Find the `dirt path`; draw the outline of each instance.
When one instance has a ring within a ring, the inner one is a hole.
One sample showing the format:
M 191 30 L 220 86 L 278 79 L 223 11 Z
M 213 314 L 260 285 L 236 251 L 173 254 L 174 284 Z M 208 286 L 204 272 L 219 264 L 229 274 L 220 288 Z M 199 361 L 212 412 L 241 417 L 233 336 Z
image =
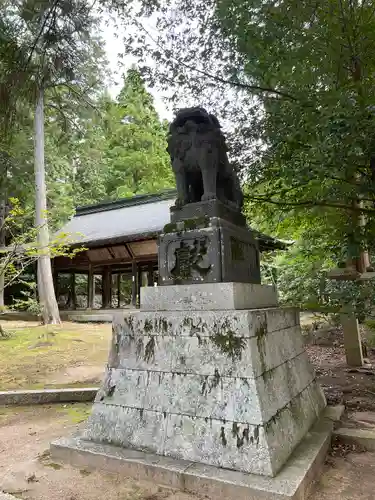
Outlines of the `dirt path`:
M 374 488 L 375 460 L 375 453 L 350 452 L 345 456 L 328 457 L 323 474 L 320 479 L 315 492 L 312 496 L 310 500 L 374 500 L 375 495 Z
M 309 343 L 306 348 L 309 357 L 315 368 L 318 380 L 326 395 L 328 404 L 335 405 L 340 404 L 344 404 L 347 409 L 353 411 L 359 410 L 362 411 L 375 411 L 375 350 L 369 346 L 367 349 L 366 366 L 359 368 L 351 368 L 347 366 L 343 341 L 343 331 L 339 328 L 332 328 L 327 331 L 315 331 Z
M 102 500 L 104 492 L 107 500 L 194 500 L 191 496 L 146 482 L 139 482 L 113 474 L 108 474 L 74 469 L 67 465 L 61 466 L 53 462 L 49 455 L 49 443 L 55 438 L 71 434 L 77 430 L 77 424 L 73 423 L 72 413 L 76 413 L 73 405 L 64 406 L 57 405 L 49 407 L 41 407 L 2 411 L 0 425 L 0 490 L 13 494 L 19 498 L 38 500 Z M 79 405 L 79 410 L 86 410 L 83 405 Z

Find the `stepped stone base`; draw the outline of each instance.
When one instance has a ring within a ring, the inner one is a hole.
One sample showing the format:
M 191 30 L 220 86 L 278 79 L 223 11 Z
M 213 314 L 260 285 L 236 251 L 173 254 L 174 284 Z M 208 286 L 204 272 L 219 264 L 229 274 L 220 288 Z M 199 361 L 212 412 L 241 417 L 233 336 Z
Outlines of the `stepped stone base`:
M 218 468 L 129 449 L 86 441 L 79 438 L 63 438 L 51 443 L 51 455 L 55 461 L 63 461 L 80 468 L 99 469 L 142 480 L 151 481 L 214 500 L 306 500 L 325 460 L 326 454 L 329 447 L 334 422 L 340 419 L 344 407 L 327 407 L 320 418 L 293 453 L 289 460 L 276 477 L 267 477 Z
M 274 307 L 278 306 L 278 300 L 276 290 L 273 286 L 248 283 L 226 282 L 221 283 L 214 283 L 183 285 L 172 285 L 164 287 L 145 287 L 141 288 L 141 310 L 150 311 L 160 311 L 167 310 L 171 311 L 206 310 L 232 310 Z
M 112 344 L 104 382 L 96 397 L 92 412 L 82 435 L 83 440 L 105 443 L 155 454 L 248 473 L 274 476 L 320 415 L 326 403 L 304 349 L 299 326 L 299 317 L 294 309 L 268 308 L 269 309 L 143 311 L 127 314 L 117 314 L 114 319 Z M 192 285 L 190 289 L 201 287 L 198 303 L 203 303 L 203 290 L 206 285 Z M 149 288 L 155 295 L 155 303 L 159 288 Z

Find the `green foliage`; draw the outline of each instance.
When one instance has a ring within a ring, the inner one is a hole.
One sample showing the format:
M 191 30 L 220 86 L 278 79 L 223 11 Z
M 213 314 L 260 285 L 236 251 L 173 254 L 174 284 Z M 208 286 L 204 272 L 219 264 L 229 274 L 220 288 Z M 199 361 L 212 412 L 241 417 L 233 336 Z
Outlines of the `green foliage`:
M 15 298 L 12 305 L 12 308 L 18 311 L 26 311 L 33 315 L 37 316 L 41 316 L 41 308 L 39 303 L 37 297 L 36 283 L 27 281 L 20 279 L 19 284 L 24 286 L 26 289 L 19 291 L 23 298 Z
M 115 103 L 107 101 L 106 112 L 104 118 L 104 124 L 107 141 L 105 152 L 105 162 L 108 166 L 107 185 L 107 191 L 110 196 L 125 197 L 137 194 L 156 192 L 164 188 L 173 186 L 174 181 L 169 158 L 166 149 L 166 127 L 161 123 L 154 107 L 152 95 L 146 90 L 142 77 L 136 69 L 132 67 L 124 78 L 124 85 L 119 94 Z
M 38 229 L 27 225 L 28 219 L 28 214 L 21 206 L 17 199 L 13 198 L 9 200 L 12 204 L 9 213 L 3 221 L 0 230 L 5 232 L 8 236 L 8 244 L 6 248 L 0 249 L 0 275 L 5 278 L 2 288 L 7 287 L 17 281 L 30 266 L 37 261 L 38 257 L 47 253 L 52 257 L 63 256 L 73 257 L 77 253 L 83 250 L 82 248 L 69 249 L 70 240 L 68 234 L 61 233 L 51 240 L 48 248 L 40 248 L 36 242 L 36 238 Z M 26 300 L 30 306 L 31 296 L 27 296 Z
M 357 258 L 361 250 L 372 247 L 375 233 L 375 61 L 373 57 L 375 46 L 375 19 L 373 2 L 289 0 L 209 0 L 203 3 L 199 0 L 128 1 L 120 6 L 128 24 L 133 26 L 126 38 L 126 46 L 140 61 L 151 55 L 156 62 L 154 71 L 144 68 L 149 81 L 162 87 L 172 86 L 174 103 L 188 95 L 190 102 L 204 104 L 224 118 L 230 129 L 231 158 L 243 172 L 246 183 L 246 211 L 252 226 L 296 242 L 294 249 L 273 261 L 285 300 L 304 305 L 311 303 L 335 307 L 341 303 L 354 303 L 357 310 L 364 311 L 372 301 L 373 287 L 369 284 L 334 282 L 325 279 L 326 270 L 349 258 Z M 156 18 L 157 34 L 149 32 L 142 21 L 151 15 Z

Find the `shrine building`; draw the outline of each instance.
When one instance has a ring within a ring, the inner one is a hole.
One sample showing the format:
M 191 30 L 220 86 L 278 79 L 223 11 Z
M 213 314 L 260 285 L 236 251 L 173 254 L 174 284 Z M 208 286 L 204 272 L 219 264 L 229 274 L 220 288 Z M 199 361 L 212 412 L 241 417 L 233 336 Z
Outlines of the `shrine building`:
M 66 234 L 71 248 L 83 248 L 73 258 L 60 256 L 53 259 L 53 273 L 56 294 L 60 309 L 83 310 L 122 308 L 133 308 L 139 305 L 140 286 L 157 286 L 158 275 L 157 239 L 163 228 L 170 220 L 170 207 L 174 204 L 176 197 L 176 190 L 167 190 L 157 194 L 136 195 L 132 197 L 88 206 L 78 207 L 74 216 L 64 226 L 58 233 Z M 260 252 L 284 249 L 286 244 L 269 236 L 256 232 Z

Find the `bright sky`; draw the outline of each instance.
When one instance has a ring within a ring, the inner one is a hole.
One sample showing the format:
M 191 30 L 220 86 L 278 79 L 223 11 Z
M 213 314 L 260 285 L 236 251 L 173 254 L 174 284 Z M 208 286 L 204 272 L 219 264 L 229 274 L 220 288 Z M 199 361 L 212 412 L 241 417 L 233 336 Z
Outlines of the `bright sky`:
M 123 75 L 131 65 L 136 61 L 130 56 L 125 56 L 124 58 L 120 58 L 118 54 L 123 51 L 122 34 L 118 33 L 118 29 L 109 18 L 106 18 L 108 25 L 102 24 L 102 37 L 105 39 L 107 56 L 114 81 L 109 90 L 112 96 L 115 97 L 119 92 L 121 88 Z M 155 89 L 149 89 L 155 100 L 155 106 L 160 118 L 171 120 L 173 116 L 172 112 L 163 101 L 163 96 Z

